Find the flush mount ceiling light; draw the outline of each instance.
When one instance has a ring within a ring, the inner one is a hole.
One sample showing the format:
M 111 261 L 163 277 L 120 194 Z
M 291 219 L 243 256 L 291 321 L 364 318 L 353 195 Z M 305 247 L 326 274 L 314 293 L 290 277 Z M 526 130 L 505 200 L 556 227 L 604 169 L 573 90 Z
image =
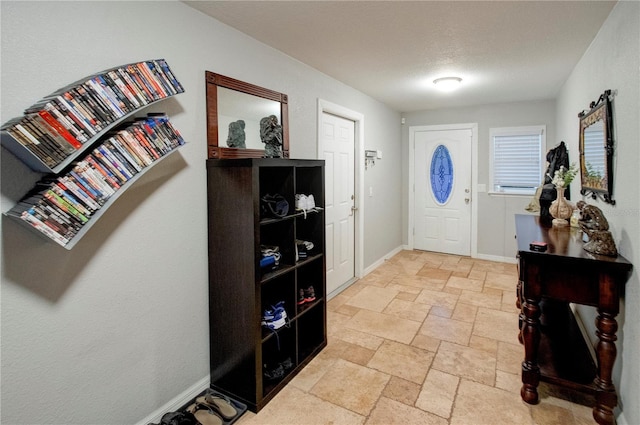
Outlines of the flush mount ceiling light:
M 444 78 L 439 78 L 433 81 L 433 82 L 439 90 L 447 92 L 452 91 L 456 89 L 461 85 L 462 79 L 458 77 L 442 77 Z

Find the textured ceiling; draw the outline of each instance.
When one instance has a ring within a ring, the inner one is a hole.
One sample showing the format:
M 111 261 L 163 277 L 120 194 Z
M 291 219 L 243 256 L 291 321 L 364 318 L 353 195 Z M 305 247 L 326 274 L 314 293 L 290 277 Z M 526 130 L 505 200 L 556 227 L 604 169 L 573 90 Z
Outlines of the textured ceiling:
M 504 102 L 553 99 L 572 70 L 592 41 L 616 1 L 184 1 L 190 6 L 376 99 L 401 112 Z M 435 79 L 449 74 L 463 78 L 462 87 L 456 92 L 444 94 L 437 91 L 431 82 Z

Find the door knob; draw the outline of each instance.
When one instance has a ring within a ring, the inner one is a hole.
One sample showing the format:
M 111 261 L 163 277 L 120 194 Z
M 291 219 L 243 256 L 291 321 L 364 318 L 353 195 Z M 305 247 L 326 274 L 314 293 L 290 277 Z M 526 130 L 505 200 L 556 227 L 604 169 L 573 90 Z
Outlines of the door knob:
M 466 204 L 469 204 L 470 200 L 470 198 L 466 198 L 464 199 Z
M 351 214 L 350 212 L 349 216 L 353 216 L 355 211 L 359 210 L 358 209 L 357 207 L 353 206 L 351 206 Z

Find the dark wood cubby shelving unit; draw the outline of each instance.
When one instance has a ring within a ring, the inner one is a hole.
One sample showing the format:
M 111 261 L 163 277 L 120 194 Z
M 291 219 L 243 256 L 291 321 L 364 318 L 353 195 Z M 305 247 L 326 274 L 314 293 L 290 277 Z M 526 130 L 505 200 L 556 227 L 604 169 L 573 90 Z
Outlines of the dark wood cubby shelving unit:
M 247 404 L 249 409 L 257 413 L 327 344 L 326 325 L 325 219 L 324 212 L 324 160 L 296 160 L 265 158 L 249 159 L 207 159 L 208 199 L 210 351 L 211 388 Z M 261 217 L 260 199 L 264 194 L 283 194 L 289 205 L 288 216 L 281 218 Z M 289 319 L 289 325 L 272 332 L 261 325 L 262 310 L 282 300 Z M 274 270 L 262 270 L 259 264 L 261 256 L 260 245 L 277 245 L 282 255 L 279 266 Z M 294 209 L 296 193 L 314 195 L 317 211 L 304 214 Z M 270 370 L 289 358 L 294 366 L 280 379 L 271 380 L 264 376 L 265 368 Z M 311 241 L 314 245 L 307 258 L 296 260 L 295 239 Z M 316 295 L 316 301 L 297 306 L 297 291 L 313 285 Z

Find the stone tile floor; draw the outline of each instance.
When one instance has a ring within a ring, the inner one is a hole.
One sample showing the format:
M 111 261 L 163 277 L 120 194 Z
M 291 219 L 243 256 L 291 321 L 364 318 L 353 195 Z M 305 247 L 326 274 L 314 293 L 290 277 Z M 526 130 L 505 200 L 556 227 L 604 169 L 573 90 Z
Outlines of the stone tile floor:
M 594 424 L 590 407 L 585 406 L 585 396 L 540 384 L 540 402 L 536 407 L 524 403 L 520 397 L 520 366 L 524 353 L 517 339 L 518 312 L 515 306 L 516 265 L 421 251 L 402 251 L 328 302 L 328 346 L 313 360 L 258 414 L 247 413 L 236 423 L 240 425 L 304 425 L 308 424 L 355 425 L 393 424 L 450 425 L 510 424 L 519 425 L 567 425 Z

